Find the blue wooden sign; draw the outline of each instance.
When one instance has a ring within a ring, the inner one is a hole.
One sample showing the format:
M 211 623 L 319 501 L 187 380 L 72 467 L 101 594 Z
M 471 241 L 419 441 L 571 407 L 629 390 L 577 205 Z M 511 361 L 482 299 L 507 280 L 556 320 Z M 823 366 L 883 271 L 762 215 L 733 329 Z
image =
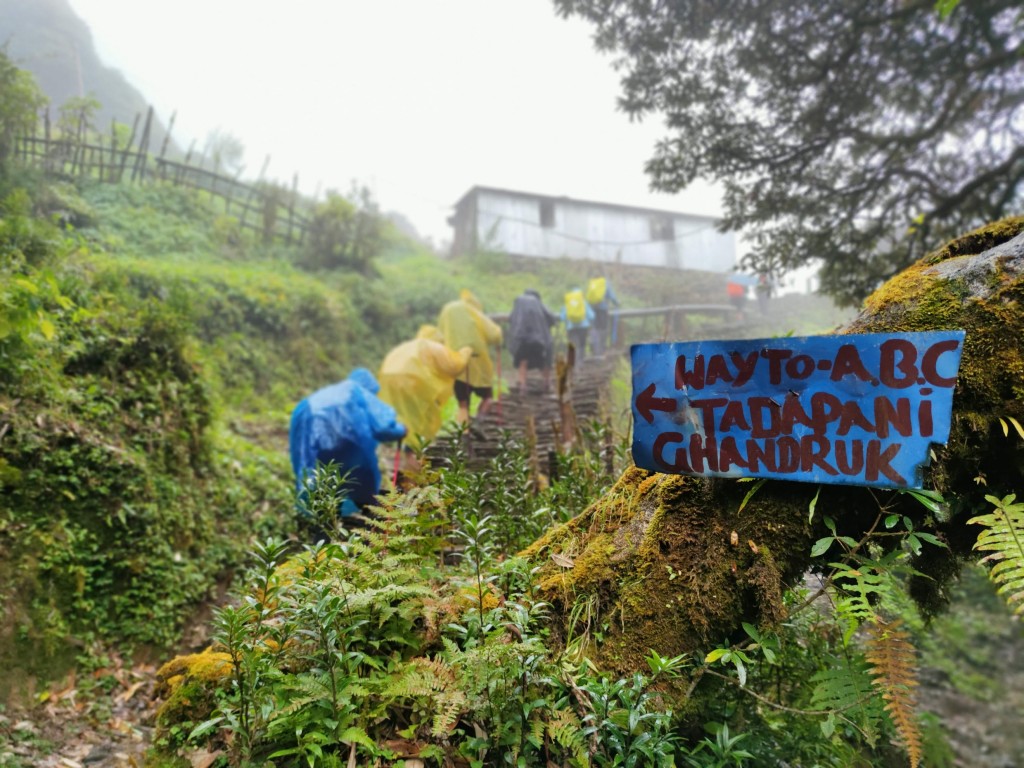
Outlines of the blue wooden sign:
M 721 477 L 766 477 L 813 482 L 899 488 L 920 488 L 931 443 L 945 443 L 949 433 L 953 394 L 965 332 L 961 331 L 638 344 L 631 347 L 634 425 L 632 451 L 636 466 L 660 472 Z

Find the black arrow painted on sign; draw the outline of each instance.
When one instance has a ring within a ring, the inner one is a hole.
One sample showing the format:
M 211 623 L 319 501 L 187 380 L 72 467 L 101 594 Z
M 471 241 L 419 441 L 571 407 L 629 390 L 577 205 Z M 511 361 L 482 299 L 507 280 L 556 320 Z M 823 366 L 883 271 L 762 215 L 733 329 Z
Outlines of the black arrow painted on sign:
M 652 383 L 636 397 L 636 406 L 639 413 L 649 424 L 653 424 L 653 411 L 673 412 L 676 408 L 676 400 L 673 398 L 655 397 L 655 384 Z

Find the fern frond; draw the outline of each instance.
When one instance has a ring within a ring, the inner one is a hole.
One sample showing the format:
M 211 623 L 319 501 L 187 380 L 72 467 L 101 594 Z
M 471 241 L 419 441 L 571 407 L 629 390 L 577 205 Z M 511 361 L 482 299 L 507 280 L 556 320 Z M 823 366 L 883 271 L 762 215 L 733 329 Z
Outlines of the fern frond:
M 998 586 L 998 593 L 1003 596 L 1015 614 L 1024 615 L 1024 503 L 1014 503 L 1016 496 L 1012 494 L 1001 499 L 987 494 L 985 498 L 995 507 L 991 513 L 972 518 L 967 522 L 984 526 L 973 549 L 992 553 L 983 558 L 981 562 L 995 562 L 988 575 Z
M 828 711 L 857 724 L 870 744 L 875 742 L 884 715 L 881 702 L 875 693 L 871 676 L 867 667 L 860 657 L 851 660 L 833 659 L 834 666 L 822 669 L 811 677 L 813 687 L 810 704 L 813 709 Z
M 425 643 L 429 645 L 436 641 L 440 636 L 441 631 L 446 624 L 456 619 L 458 615 L 458 604 L 454 596 L 450 594 L 436 592 L 424 598 L 421 608 L 421 614 L 426 626 L 426 638 Z
M 530 734 L 529 739 L 533 745 L 539 749 L 542 745 L 542 741 L 546 727 L 545 721 L 535 714 L 532 714 L 529 723 Z
M 454 671 L 442 661 L 423 658 L 411 659 L 401 675 L 388 681 L 382 692 L 384 696 L 397 697 L 425 697 L 432 698 L 436 694 L 444 691 L 454 686 L 456 681 Z
M 465 709 L 466 699 L 465 695 L 456 690 L 448 692 L 437 702 L 441 705 L 435 715 L 431 732 L 434 737 L 440 737 L 445 736 L 454 728 Z
M 410 661 L 404 673 L 396 679 L 390 679 L 381 692 L 386 697 L 401 698 L 405 697 L 424 699 L 434 711 L 432 734 L 436 737 L 446 736 L 455 726 L 467 707 L 467 697 L 457 677 L 455 670 L 444 661 L 439 659 L 417 658 Z
M 291 699 L 287 706 L 280 708 L 271 713 L 270 720 L 273 721 L 288 717 L 299 711 L 311 703 L 324 700 L 320 696 L 307 696 Z
M 329 701 L 332 697 L 329 677 L 325 675 L 305 675 L 288 680 L 282 687 L 283 690 L 288 692 L 287 705 L 275 710 L 271 717 L 275 719 L 288 716 L 297 712 L 309 704 L 318 701 Z
M 814 709 L 844 712 L 862 706 L 873 695 L 872 680 L 865 665 L 856 663 L 840 664 L 836 666 L 823 669 L 813 675 L 811 680 L 815 685 L 811 695 L 811 705 Z
M 918 768 L 922 754 L 922 738 L 915 711 L 915 699 L 914 690 L 918 684 L 915 667 L 915 650 L 908 638 L 908 633 L 900 629 L 901 620 L 887 623 L 879 617 L 871 627 L 871 634 L 865 656 L 872 667 L 873 683 L 881 692 L 888 713 L 907 752 L 912 768 Z
M 833 563 L 837 570 L 834 580 L 841 593 L 836 596 L 835 603 L 837 619 L 846 626 L 844 634 L 844 645 L 848 644 L 853 634 L 862 624 L 873 622 L 877 616 L 874 605 L 884 600 L 891 592 L 891 586 L 887 575 L 866 566 L 855 568 L 842 563 Z
M 570 709 L 563 708 L 554 711 L 548 721 L 546 730 L 550 738 L 572 754 L 573 758 L 582 765 L 589 765 L 589 755 L 586 736 L 581 722 L 577 714 Z

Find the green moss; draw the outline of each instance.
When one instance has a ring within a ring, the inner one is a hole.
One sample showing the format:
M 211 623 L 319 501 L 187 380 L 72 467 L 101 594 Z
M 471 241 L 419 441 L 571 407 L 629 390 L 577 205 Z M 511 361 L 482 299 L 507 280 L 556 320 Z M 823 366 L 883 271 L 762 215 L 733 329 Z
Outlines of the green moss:
M 809 485 L 762 500 L 755 499 L 741 517 L 734 513 L 747 489 L 734 482 L 706 482 L 694 477 L 661 475 L 633 469 L 623 474 L 611 493 L 574 520 L 544 538 L 525 553 L 540 567 L 538 585 L 542 596 L 563 613 L 563 625 L 556 628 L 556 637 L 565 637 L 574 605 L 580 600 L 593 600 L 601 609 L 600 625 L 607 627 L 604 642 L 589 649 L 599 665 L 621 674 L 643 669 L 651 648 L 663 655 L 675 655 L 718 642 L 744 619 L 770 626 L 781 619 L 783 582 L 802 570 L 811 539 L 805 515 L 794 512 L 794 504 L 805 506 L 813 490 Z M 784 563 L 775 562 L 774 551 L 791 553 Z
M 164 699 L 156 714 L 156 724 L 160 728 L 183 722 L 201 722 L 209 717 L 216 705 L 216 691 L 227 685 L 232 669 L 231 659 L 228 654 L 207 648 L 200 653 L 176 657 L 163 665 L 157 672 L 157 695 Z
M 976 255 L 996 246 L 1008 241 L 1024 231 L 1024 216 L 1012 216 L 983 226 L 950 241 L 935 251 L 925 256 L 921 261 L 927 264 L 935 264 L 953 257 Z
M 947 447 L 938 450 L 939 460 L 930 472 L 929 483 L 943 492 L 960 497 L 964 509 L 980 504 L 982 494 L 1014 492 L 1024 467 L 1019 443 L 1009 442 L 999 428 L 999 418 L 1024 418 L 1024 273 L 1002 257 L 980 256 L 985 250 L 1004 243 L 1024 231 L 1024 217 L 1012 217 L 981 228 L 943 246 L 882 286 L 867 300 L 862 314 L 846 330 L 852 332 L 924 331 L 942 329 L 963 329 L 966 333 L 954 402 L 953 426 Z M 981 485 L 976 479 L 983 476 L 988 485 Z
M 1024 273 L 1019 260 L 985 252 L 1024 233 L 1024 216 L 997 221 L 949 242 L 880 287 L 866 302 L 861 315 L 844 330 L 851 333 L 964 329 L 965 337 L 953 406 L 952 427 L 947 445 L 932 447 L 936 458 L 926 473 L 925 484 L 942 492 L 950 502 L 949 519 L 943 522 L 926 521 L 922 510 L 912 505 L 905 511 L 916 519 L 935 527 L 951 549 L 927 551 L 914 565 L 927 576 L 914 578 L 911 593 L 926 613 L 933 614 L 946 602 L 946 585 L 955 577 L 964 559 L 972 558 L 976 533 L 965 521 L 985 505 L 984 494 L 1002 495 L 1019 491 L 1020 477 L 1024 476 L 1024 442 L 1003 434 L 999 419 L 1024 419 Z

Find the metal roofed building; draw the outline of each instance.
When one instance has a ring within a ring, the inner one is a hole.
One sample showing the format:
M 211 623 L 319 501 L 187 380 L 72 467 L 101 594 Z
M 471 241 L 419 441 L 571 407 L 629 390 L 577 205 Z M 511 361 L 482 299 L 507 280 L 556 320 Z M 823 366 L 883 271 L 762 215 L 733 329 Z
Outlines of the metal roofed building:
M 501 251 L 511 255 L 541 258 L 558 258 L 727 273 L 736 265 L 736 234 L 718 232 L 718 218 L 608 203 L 549 196 L 475 185 L 455 205 L 455 212 L 448 220 L 454 230 L 452 255 L 468 254 L 481 249 Z

